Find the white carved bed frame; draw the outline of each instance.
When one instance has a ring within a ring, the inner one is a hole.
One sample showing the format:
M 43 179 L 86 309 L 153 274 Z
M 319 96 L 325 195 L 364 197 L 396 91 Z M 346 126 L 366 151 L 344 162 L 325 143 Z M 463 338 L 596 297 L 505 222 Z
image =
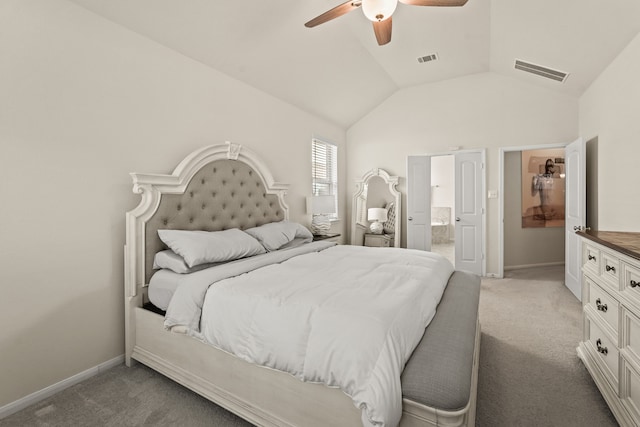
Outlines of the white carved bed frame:
M 125 276 L 125 338 L 127 367 L 137 360 L 256 425 L 265 426 L 361 426 L 361 411 L 353 405 L 352 399 L 338 389 L 300 381 L 289 374 L 251 364 L 188 336 L 167 331 L 163 328 L 164 316 L 144 308 L 153 255 L 161 248 L 156 229 L 175 227 L 174 218 L 158 218 L 158 211 L 163 198 L 182 197 L 173 201 L 177 211 L 181 211 L 181 201 L 190 194 L 185 193 L 194 177 L 213 162 L 248 167 L 257 174 L 256 185 L 263 184 L 265 203 L 271 210 L 260 214 L 262 220 L 244 219 L 245 223 L 234 220 L 236 212 L 228 212 L 222 222 L 216 221 L 202 225 L 199 218 L 189 218 L 186 228 L 217 230 L 234 227 L 245 228 L 277 220 L 288 219 L 288 207 L 284 200 L 288 186 L 275 181 L 263 162 L 249 149 L 228 143 L 201 148 L 187 156 L 170 175 L 132 173 L 134 192 L 143 196 L 140 204 L 126 215 Z M 470 398 L 467 407 L 457 411 L 441 411 L 403 398 L 402 426 L 472 426 L 475 422 L 475 412 L 480 328 L 477 326 Z M 213 219 L 210 209 L 220 209 L 200 200 L 202 210 Z M 207 183 L 203 177 L 202 186 L 213 184 L 212 194 L 216 195 L 215 186 L 226 181 Z M 234 209 L 245 210 L 241 201 Z M 191 199 L 200 197 L 190 192 Z

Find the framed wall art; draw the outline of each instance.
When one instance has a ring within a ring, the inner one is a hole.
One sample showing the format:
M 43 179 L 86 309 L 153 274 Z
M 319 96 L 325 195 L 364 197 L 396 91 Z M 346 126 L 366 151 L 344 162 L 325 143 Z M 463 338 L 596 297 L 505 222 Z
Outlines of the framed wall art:
M 522 151 L 522 228 L 541 227 L 565 227 L 565 178 L 564 149 L 547 149 L 545 150 L 534 150 Z

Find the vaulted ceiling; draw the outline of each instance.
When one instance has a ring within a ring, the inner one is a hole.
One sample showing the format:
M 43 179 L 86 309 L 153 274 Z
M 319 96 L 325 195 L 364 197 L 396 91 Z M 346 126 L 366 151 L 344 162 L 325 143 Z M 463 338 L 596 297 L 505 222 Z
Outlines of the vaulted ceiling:
M 255 0 L 233 1 L 207 0 L 70 0 L 103 17 L 274 96 L 347 128 L 400 88 L 490 71 L 514 77 L 539 86 L 579 96 L 640 30 L 640 0 L 470 0 L 462 7 L 422 7 L 399 4 L 393 16 L 393 34 L 390 44 L 378 46 L 370 23 L 359 9 L 310 30 L 302 24 L 338 4 L 343 0 Z M 564 84 L 515 69 L 513 62 L 517 59 L 570 73 Z M 437 60 L 419 63 L 417 57 L 437 54 Z

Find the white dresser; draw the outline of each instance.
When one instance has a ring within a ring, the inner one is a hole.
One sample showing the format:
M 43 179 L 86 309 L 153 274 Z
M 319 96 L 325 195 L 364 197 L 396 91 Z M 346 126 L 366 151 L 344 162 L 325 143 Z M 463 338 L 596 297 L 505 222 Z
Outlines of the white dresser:
M 607 232 L 590 230 L 577 233 L 583 238 L 582 270 L 583 274 L 583 336 L 577 350 L 578 355 L 585 365 L 621 426 L 640 426 L 640 233 Z

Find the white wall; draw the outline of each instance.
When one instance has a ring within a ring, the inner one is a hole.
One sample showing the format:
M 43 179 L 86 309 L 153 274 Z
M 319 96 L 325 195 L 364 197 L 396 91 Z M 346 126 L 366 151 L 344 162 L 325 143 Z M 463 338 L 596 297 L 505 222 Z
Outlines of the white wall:
M 589 88 L 580 99 L 580 134 L 597 147 L 591 147 L 591 152 L 597 153 L 597 164 L 590 164 L 590 171 L 597 171 L 597 194 L 591 196 L 591 200 L 595 199 L 595 203 L 588 203 L 592 214 L 599 230 L 640 232 L 640 122 L 639 118 L 640 104 L 640 85 L 637 80 L 640 73 L 640 33 L 630 43 Z
M 383 168 L 393 175 L 401 176 L 400 188 L 403 193 L 403 246 L 406 246 L 406 157 L 410 155 L 444 152 L 454 145 L 466 149 L 487 147 L 487 189 L 498 189 L 499 147 L 566 143 L 575 140 L 578 135 L 578 99 L 546 90 L 494 73 L 483 73 L 456 79 L 404 89 L 396 93 L 350 128 L 347 133 L 347 156 L 349 160 L 347 176 L 350 183 L 373 167 Z M 487 273 L 498 273 L 498 251 L 499 199 L 487 199 Z
M 123 353 L 123 269 L 124 213 L 138 204 L 139 196 L 132 194 L 129 171 L 169 173 L 186 154 L 204 145 L 228 140 L 246 145 L 262 156 L 278 181 L 292 183 L 288 198 L 292 219 L 307 223 L 311 219 L 304 213 L 304 197 L 311 194 L 310 149 L 312 134 L 339 144 L 341 177 L 345 172 L 344 149 L 345 131 L 109 22 L 65 0 L 5 0 L 0 3 L 0 187 L 0 247 L 2 296 L 0 300 L 0 407 Z M 337 226 L 343 232 L 344 221 Z

